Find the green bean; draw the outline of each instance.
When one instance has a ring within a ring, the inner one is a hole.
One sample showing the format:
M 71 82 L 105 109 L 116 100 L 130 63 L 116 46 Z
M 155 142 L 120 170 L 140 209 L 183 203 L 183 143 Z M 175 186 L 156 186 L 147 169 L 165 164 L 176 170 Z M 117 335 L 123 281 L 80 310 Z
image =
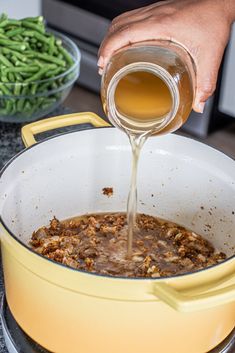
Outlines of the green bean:
M 41 84 L 38 86 L 38 92 L 45 92 L 43 91 L 47 90 L 48 86 L 49 88 L 50 83 L 46 82 Z
M 11 113 L 12 109 L 12 102 L 9 100 L 7 100 L 6 105 L 6 113 L 9 114 Z
M 7 14 L 3 13 L 2 13 L 0 17 L 0 22 L 4 21 L 4 20 L 8 19 L 8 18 Z
M 37 39 L 33 37 L 30 38 L 30 43 L 34 43 L 34 44 L 38 43 Z
M 56 45 L 59 46 L 63 45 L 62 44 L 62 40 L 61 39 L 57 39 L 56 41 Z
M 23 86 L 19 83 L 16 83 L 14 86 L 14 95 L 19 96 L 21 91 L 21 86 Z
M 72 66 L 74 62 L 72 58 L 68 52 L 61 46 L 60 48 L 59 46 L 59 51 L 63 56 L 67 63 Z
M 30 102 L 27 100 L 26 99 L 23 109 L 23 111 L 28 112 L 30 111 L 32 107 L 31 106 Z
M 31 50 L 36 50 L 37 48 L 37 47 L 33 42 L 30 46 Z
M 16 72 L 14 74 L 18 82 L 23 82 L 23 78 L 22 78 L 21 74 L 20 74 Z
M 8 37 L 1 33 L 0 34 L 0 39 L 8 39 Z
M 12 40 L 16 41 L 20 42 L 18 41 L 23 41 L 23 37 L 19 35 L 15 35 L 17 36 L 11 37 Z
M 49 52 L 48 50 L 49 55 L 53 55 L 55 47 L 55 41 L 54 37 L 51 36 L 49 39 Z
M 42 16 L 39 16 L 35 17 L 29 17 L 22 19 L 22 23 L 23 22 L 25 21 L 30 22 L 28 21 L 38 23 L 43 23 L 43 18 Z
M 15 56 L 13 56 L 15 55 L 11 56 L 11 62 L 12 60 L 16 67 L 17 66 L 27 66 L 27 64 L 25 62 L 21 61 Z
M 28 37 L 33 37 L 44 43 L 48 44 L 49 42 L 49 38 L 46 37 L 42 34 L 32 30 L 31 31 L 25 30 L 22 34 L 23 36 Z
M 43 110 L 45 110 L 52 106 L 52 105 L 56 103 L 57 99 L 56 101 L 56 98 L 51 98 L 46 100 L 42 103 L 41 108 Z
M 6 66 L 8 67 L 12 67 L 13 65 L 4 55 L 0 53 L 0 62 Z
M 41 79 L 44 74 L 50 69 L 46 66 L 47 67 L 42 68 L 34 75 L 29 78 L 24 81 L 26 82 L 33 82 Z
M 28 66 L 20 66 L 18 67 L 12 67 L 5 70 L 8 72 L 19 72 L 17 73 L 26 72 L 33 72 L 33 73 L 38 71 L 39 67 L 37 66 L 30 66 L 32 67 Z
M 15 45 L 13 44 L 8 46 L 8 48 L 16 51 L 21 51 L 19 52 L 25 51 L 26 47 L 27 49 L 26 43 L 24 44 L 19 45 Z
M 56 77 L 58 75 L 63 71 L 61 70 L 63 69 L 59 68 L 54 69 L 56 70 L 48 71 L 45 76 L 49 78 L 52 77 Z
M 28 78 L 32 76 L 32 73 L 30 72 L 22 72 L 20 73 L 22 77 L 23 82 L 25 78 Z
M 0 83 L 0 88 L 4 94 L 5 95 L 10 95 L 8 96 L 12 95 L 10 90 L 6 87 L 7 86 L 2 83 Z
M 25 98 L 21 98 L 21 100 L 20 98 L 16 104 L 17 108 L 17 109 L 20 113 L 21 112 L 23 111 L 23 107 L 26 99 Z M 28 92 L 28 86 L 23 86 L 21 94 L 22 96 L 26 96 Z
M 15 77 L 13 73 L 8 73 L 8 75 L 9 81 L 13 83 L 14 81 L 15 83 Z
M 23 20 L 22 22 L 22 26 L 26 28 L 34 29 L 36 31 L 43 34 L 44 32 L 45 34 L 45 28 L 39 24 L 33 23 L 31 21 Z
M 6 70 L 4 70 L 1 75 L 1 81 L 5 83 L 8 83 L 9 81 L 7 77 L 7 73 L 4 71 Z
M 22 112 L 25 100 L 24 98 L 20 99 L 19 99 L 16 104 L 16 108 L 18 112 Z
M 6 32 L 5 31 L 6 36 L 10 38 L 15 36 L 24 32 L 24 28 L 16 28 L 11 30 L 10 30 Z
M 37 84 L 32 84 L 31 89 L 31 94 L 34 95 L 36 94 L 37 86 Z
M 43 53 L 47 54 L 49 50 L 49 45 L 48 45 L 44 43 L 45 44 L 43 44 L 41 49 Z
M 19 45 L 19 46 L 23 44 L 21 42 L 13 41 L 10 39 L 0 39 L 0 44 L 4 45 L 8 45 L 6 46 L 11 45 Z
M 17 51 L 16 51 L 12 49 L 6 48 L 2 48 L 2 52 L 5 54 L 11 54 L 23 61 L 25 61 L 28 59 L 25 57 L 26 56 L 22 54 Z
M 62 60 L 45 53 L 40 53 L 34 52 L 36 53 L 32 53 L 33 56 L 44 60 L 50 62 L 52 62 L 60 66 L 65 66 L 65 61 Z
M 6 19 L 0 22 L 0 28 L 5 27 L 8 23 L 9 22 L 8 19 Z
M 21 21 L 20 20 L 12 19 L 8 19 L 8 23 L 7 26 L 21 26 Z

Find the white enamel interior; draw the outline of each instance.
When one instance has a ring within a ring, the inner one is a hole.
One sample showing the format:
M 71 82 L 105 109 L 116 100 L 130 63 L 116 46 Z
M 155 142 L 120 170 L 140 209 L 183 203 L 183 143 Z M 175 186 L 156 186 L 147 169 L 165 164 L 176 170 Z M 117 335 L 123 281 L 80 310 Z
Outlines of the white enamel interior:
M 2 220 L 11 232 L 27 243 L 32 231 L 45 224 L 55 215 L 59 220 L 82 214 L 96 212 L 125 211 L 130 179 L 131 157 L 129 142 L 124 133 L 114 128 L 102 128 L 75 132 L 58 136 L 40 143 L 25 151 L 12 161 L 2 174 L 0 181 L 0 212 Z M 138 211 L 168 219 L 188 227 L 210 239 L 217 248 L 223 250 L 231 257 L 235 252 L 235 162 L 223 154 L 198 142 L 177 135 L 171 134 L 166 136 L 149 138 L 141 154 L 138 177 Z M 102 194 L 102 187 L 114 187 L 114 196 L 109 198 Z

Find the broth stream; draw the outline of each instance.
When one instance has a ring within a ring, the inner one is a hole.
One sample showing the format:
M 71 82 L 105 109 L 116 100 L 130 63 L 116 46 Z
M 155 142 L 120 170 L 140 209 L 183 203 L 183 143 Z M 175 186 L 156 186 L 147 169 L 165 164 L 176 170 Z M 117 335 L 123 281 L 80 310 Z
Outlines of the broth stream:
M 128 238 L 127 255 L 129 259 L 132 254 L 132 245 L 136 222 L 137 202 L 137 172 L 140 153 L 143 146 L 148 137 L 152 135 L 153 131 L 158 123 L 160 124 L 166 119 L 172 108 L 172 99 L 171 94 L 167 86 L 160 78 L 153 74 L 148 72 L 134 72 L 125 76 L 119 81 L 115 93 L 115 102 L 118 112 L 124 117 L 125 121 L 135 121 L 136 126 L 149 123 L 149 126 L 143 134 L 135 134 L 131 133 L 127 130 L 125 130 L 129 138 L 132 149 L 132 171 L 130 189 L 128 199 L 127 208 Z

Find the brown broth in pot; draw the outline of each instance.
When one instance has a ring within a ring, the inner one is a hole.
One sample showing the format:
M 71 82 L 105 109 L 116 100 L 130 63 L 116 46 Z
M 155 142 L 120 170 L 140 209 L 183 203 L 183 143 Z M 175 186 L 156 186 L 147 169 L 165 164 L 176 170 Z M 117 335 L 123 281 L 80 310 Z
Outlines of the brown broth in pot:
M 38 253 L 48 258 L 73 268 L 104 275 L 131 277 L 145 277 L 152 278 L 182 274 L 199 270 L 221 262 L 227 257 L 224 253 L 216 251 L 210 242 L 201 236 L 178 225 L 155 217 L 142 214 L 137 215 L 136 224 L 131 257 L 127 257 L 127 223 L 126 214 L 120 213 L 103 213 L 82 216 L 60 222 L 55 218 L 51 220 L 49 227 L 43 227 L 34 232 L 30 241 L 31 247 Z

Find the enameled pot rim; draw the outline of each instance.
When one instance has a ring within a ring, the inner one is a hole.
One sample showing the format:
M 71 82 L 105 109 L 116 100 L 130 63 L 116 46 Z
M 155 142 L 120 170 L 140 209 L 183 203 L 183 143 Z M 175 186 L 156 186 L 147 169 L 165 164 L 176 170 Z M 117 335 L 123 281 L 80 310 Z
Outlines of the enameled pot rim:
M 119 276 L 115 276 L 93 273 L 86 271 L 69 267 L 61 263 L 56 262 L 42 255 L 37 253 L 17 237 L 7 226 L 3 220 L 0 213 L 0 222 L 7 232 L 11 237 L 28 251 L 34 255 L 39 257 L 50 263 L 55 266 L 60 266 L 70 271 L 73 271 L 91 276 L 99 277 L 116 280 L 137 281 L 158 281 L 189 277 L 199 274 L 205 271 L 209 271 L 213 269 L 235 260 L 235 254 L 231 256 L 223 261 L 217 264 L 192 272 L 170 276 L 161 277 L 155 278 L 138 277 L 138 278 Z M 0 171 L 0 179 L 9 166 L 21 155 L 31 149 L 49 140 L 54 139 L 60 137 L 64 135 L 82 132 L 82 131 L 93 130 L 94 128 L 91 126 L 76 130 L 68 131 L 64 132 L 50 136 L 40 141 L 38 141 L 34 144 L 24 149 L 11 158 Z M 209 149 L 215 150 L 217 151 L 233 161 L 233 159 L 225 154 L 225 153 L 209 146 L 206 147 Z M 188 140 L 192 140 L 199 144 L 206 145 L 201 142 L 195 140 L 184 136 L 179 136 L 183 139 Z M 95 129 L 112 129 L 116 127 L 111 126 L 107 126 L 105 127 L 100 127 Z

